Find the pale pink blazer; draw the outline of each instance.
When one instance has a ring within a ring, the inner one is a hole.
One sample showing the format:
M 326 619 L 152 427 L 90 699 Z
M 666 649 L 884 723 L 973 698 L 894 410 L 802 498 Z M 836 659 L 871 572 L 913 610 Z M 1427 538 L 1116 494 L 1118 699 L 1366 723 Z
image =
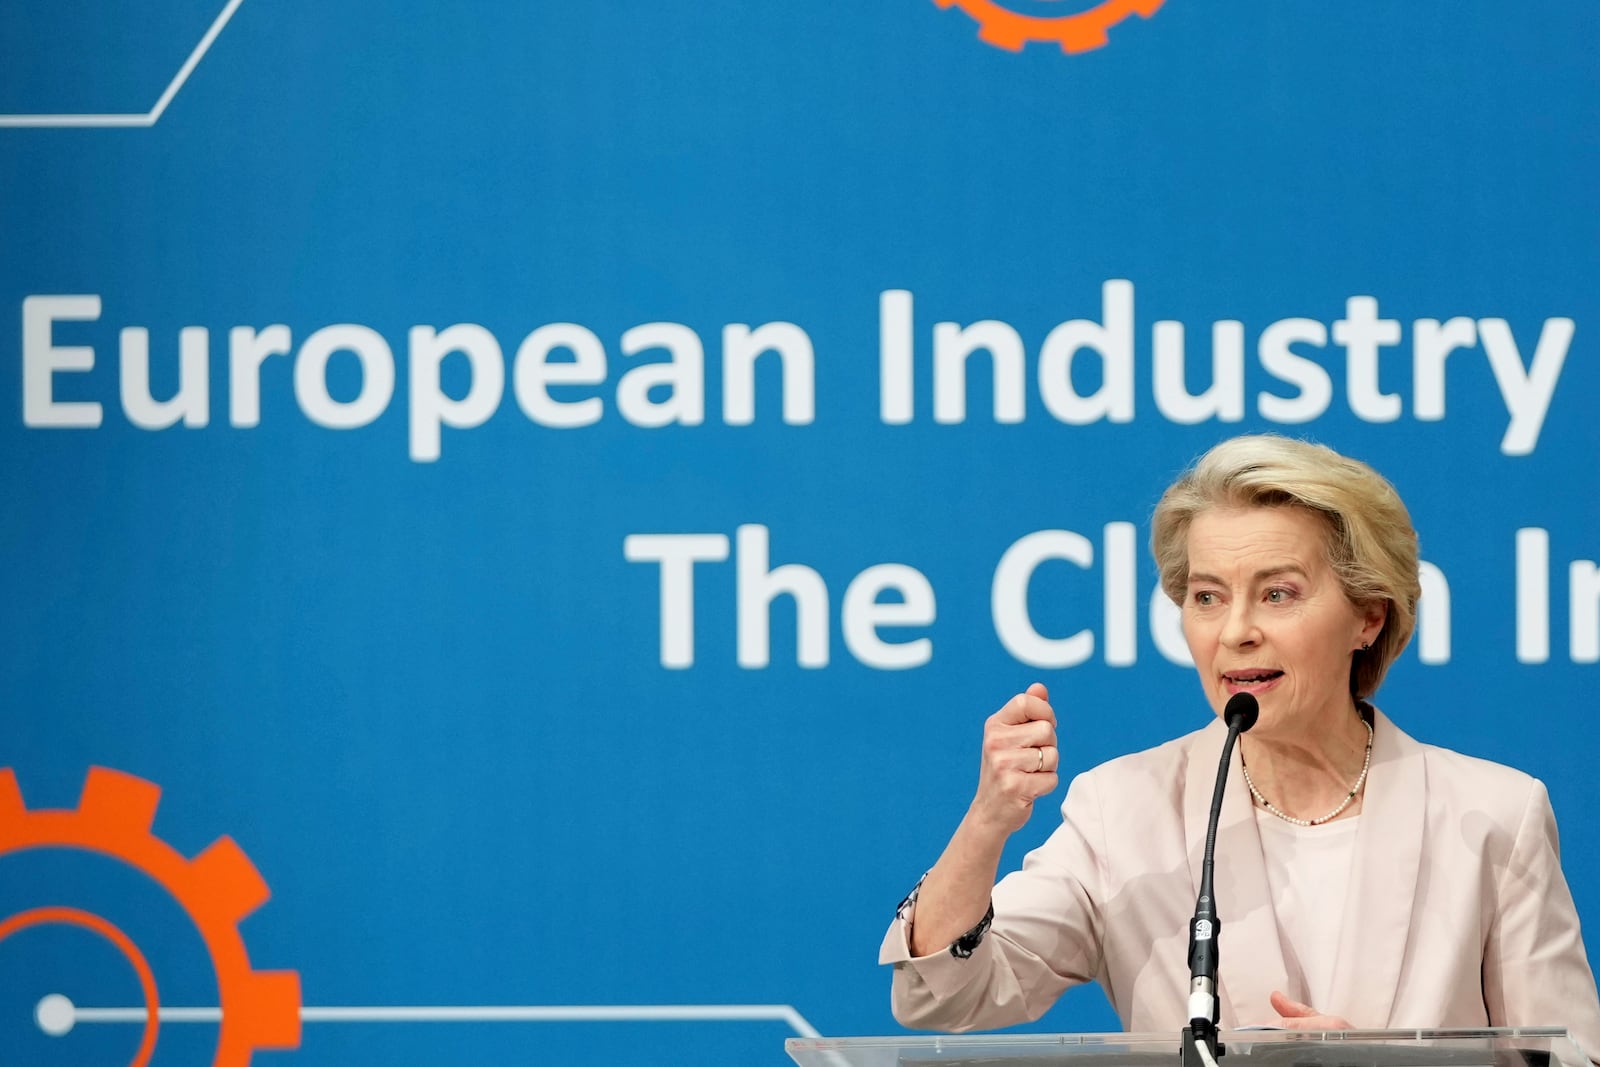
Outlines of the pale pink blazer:
M 1570 892 L 1560 867 L 1554 818 L 1543 783 L 1511 768 L 1416 742 L 1375 711 L 1372 765 L 1363 800 L 1348 896 L 1340 924 L 1332 997 L 1317 1009 L 1347 1018 L 1357 1029 L 1565 1025 L 1590 1056 L 1600 1055 L 1600 1007 Z M 1210 800 L 1226 730 L 1215 720 L 1206 728 L 1150 750 L 1113 760 L 1074 779 L 1063 804 L 1063 824 L 993 891 L 994 927 L 969 960 L 944 952 L 910 958 L 903 921 L 891 924 L 879 960 L 895 965 L 892 999 L 895 1017 L 907 1026 L 953 1030 L 996 1028 L 1038 1018 L 1073 984 L 1098 980 L 1129 1032 L 1176 1032 L 1187 1023 L 1187 925 L 1194 908 Z M 1219 999 L 1223 1028 L 1277 1021 L 1267 999 L 1274 988 L 1303 999 L 1288 980 L 1255 817 L 1236 751 L 1232 761 L 1216 848 L 1216 894 L 1221 921 Z

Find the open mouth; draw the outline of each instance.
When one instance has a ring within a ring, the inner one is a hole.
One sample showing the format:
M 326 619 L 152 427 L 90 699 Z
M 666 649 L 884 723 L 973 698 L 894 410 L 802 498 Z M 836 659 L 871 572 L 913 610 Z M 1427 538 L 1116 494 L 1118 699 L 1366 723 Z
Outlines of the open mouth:
M 1233 692 L 1266 688 L 1283 676 L 1282 670 L 1262 669 L 1249 669 L 1226 672 L 1221 676 L 1225 683 Z

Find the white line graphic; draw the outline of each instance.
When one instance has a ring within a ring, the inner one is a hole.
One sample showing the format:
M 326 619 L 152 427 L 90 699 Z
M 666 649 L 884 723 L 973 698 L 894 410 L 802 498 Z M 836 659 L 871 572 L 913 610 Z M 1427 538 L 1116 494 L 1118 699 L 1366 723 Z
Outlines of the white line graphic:
M 0 114 L 0 127 L 151 127 L 156 123 L 219 35 L 243 0 L 229 0 L 150 111 L 142 114 Z
M 791 1005 L 578 1005 L 556 1006 L 346 1006 L 301 1007 L 299 1016 L 306 1023 L 432 1022 L 546 1022 L 775 1021 L 786 1023 L 799 1037 L 820 1038 L 819 1032 Z M 144 1008 L 79 1007 L 58 993 L 41 998 L 35 1010 L 35 1019 L 42 1031 L 57 1037 L 70 1031 L 78 1023 L 144 1023 L 148 1017 Z M 220 1023 L 222 1010 L 216 1007 L 162 1007 L 158 1011 L 161 1023 Z

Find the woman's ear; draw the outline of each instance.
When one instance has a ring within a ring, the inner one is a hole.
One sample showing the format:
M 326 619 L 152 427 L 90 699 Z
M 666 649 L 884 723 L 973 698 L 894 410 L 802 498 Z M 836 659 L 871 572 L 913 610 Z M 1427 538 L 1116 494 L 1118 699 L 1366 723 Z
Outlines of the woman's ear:
M 1370 602 L 1362 610 L 1363 625 L 1358 635 L 1358 647 L 1364 650 L 1377 640 L 1387 620 L 1389 605 L 1387 599 Z

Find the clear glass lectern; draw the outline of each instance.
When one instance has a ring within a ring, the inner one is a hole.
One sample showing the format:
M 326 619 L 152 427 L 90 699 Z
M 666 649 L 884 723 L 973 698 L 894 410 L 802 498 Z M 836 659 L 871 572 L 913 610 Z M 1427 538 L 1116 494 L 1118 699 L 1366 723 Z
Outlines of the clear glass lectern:
M 1563 1028 L 1505 1028 L 1466 1030 L 1383 1030 L 1311 1032 L 1268 1030 L 1223 1031 L 1221 1038 L 1225 1051 L 1219 1067 L 1592 1067 Z M 1181 1062 L 1179 1034 L 1061 1034 L 922 1036 L 859 1038 L 797 1038 L 786 1040 L 786 1051 L 800 1067 L 1068 1067 L 1173 1067 Z

